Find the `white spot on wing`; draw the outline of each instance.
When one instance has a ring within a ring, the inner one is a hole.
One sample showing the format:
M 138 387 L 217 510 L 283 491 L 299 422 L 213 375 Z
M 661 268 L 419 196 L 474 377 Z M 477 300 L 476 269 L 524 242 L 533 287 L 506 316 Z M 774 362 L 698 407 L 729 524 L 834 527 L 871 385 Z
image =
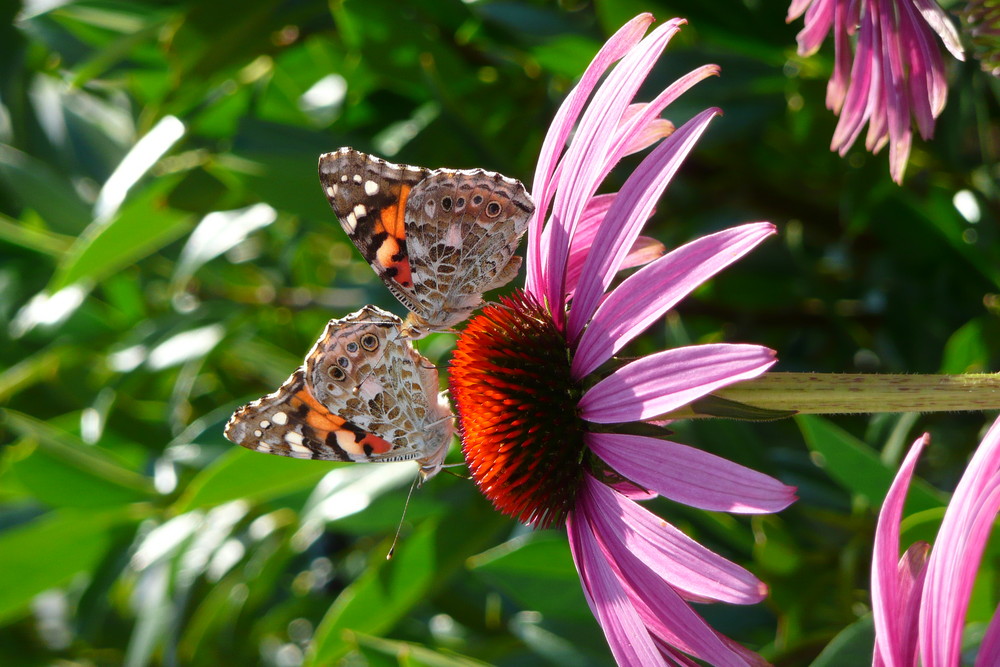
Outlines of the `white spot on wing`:
M 279 425 L 283 425 L 287 424 L 288 420 L 288 415 L 284 412 L 277 412 L 271 417 L 274 423 Z
M 367 208 L 362 204 L 358 204 L 354 206 L 353 212 L 357 219 L 364 218 L 367 214 Z
M 364 183 L 364 188 L 367 195 L 372 196 L 376 194 L 380 190 L 378 185 L 375 181 L 369 180 Z
M 266 429 L 270 427 L 271 426 L 271 422 L 265 419 L 266 420 L 261 420 L 259 424 L 261 429 Z M 285 413 L 281 413 L 279 414 L 283 414 Z
M 353 211 L 346 216 L 345 221 L 348 232 L 354 232 L 356 228 L 357 224 L 357 220 Z
M 353 177 L 353 181 L 356 183 L 360 184 L 363 180 L 361 175 L 356 173 Z

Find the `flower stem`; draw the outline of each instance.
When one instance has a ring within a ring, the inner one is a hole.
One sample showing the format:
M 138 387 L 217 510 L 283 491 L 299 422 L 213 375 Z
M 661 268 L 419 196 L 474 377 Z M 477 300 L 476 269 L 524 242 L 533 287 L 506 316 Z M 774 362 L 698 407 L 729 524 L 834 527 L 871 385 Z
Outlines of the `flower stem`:
M 729 386 L 712 394 L 723 403 L 733 403 L 763 411 L 775 411 L 774 417 L 786 416 L 790 412 L 800 414 L 965 411 L 1000 410 L 1000 374 L 924 375 L 900 374 L 841 374 L 770 372 L 758 378 Z M 706 409 L 697 402 L 670 413 L 670 419 L 729 416 L 710 407 Z

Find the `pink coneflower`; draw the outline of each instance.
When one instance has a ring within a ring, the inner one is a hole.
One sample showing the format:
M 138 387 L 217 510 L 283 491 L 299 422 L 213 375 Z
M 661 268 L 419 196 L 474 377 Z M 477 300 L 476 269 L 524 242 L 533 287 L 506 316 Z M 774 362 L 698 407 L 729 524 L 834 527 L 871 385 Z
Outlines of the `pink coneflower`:
M 911 118 L 915 119 L 921 138 L 932 138 L 935 120 L 946 106 L 947 86 L 941 53 L 934 37 L 935 32 L 955 58 L 963 61 L 964 55 L 956 30 L 943 10 L 932 0 L 792 0 L 787 17 L 789 23 L 805 13 L 805 26 L 797 37 L 799 55 L 806 56 L 816 53 L 832 26 L 834 30 L 835 56 L 834 69 L 827 90 L 826 106 L 840 116 L 830 148 L 844 156 L 868 122 L 865 148 L 875 154 L 888 143 L 891 176 L 898 184 L 902 181 L 912 141 Z
M 688 604 L 691 600 L 752 605 L 766 596 L 766 586 L 744 569 L 705 548 L 634 501 L 657 496 L 703 509 L 744 513 L 767 513 L 782 510 L 794 500 L 794 489 L 774 479 L 702 451 L 655 436 L 658 427 L 646 423 L 728 384 L 758 376 L 774 363 L 773 351 L 756 345 L 714 344 L 671 349 L 628 362 L 613 356 L 691 291 L 775 232 L 769 223 L 748 224 L 704 237 L 653 260 L 639 232 L 674 172 L 718 110 L 709 108 L 676 130 L 658 117 L 665 106 L 696 82 L 718 72 L 715 66 L 702 67 L 672 84 L 649 104 L 633 105 L 632 99 L 682 20 L 669 21 L 643 37 L 653 18 L 643 14 L 629 22 L 605 44 L 559 110 L 545 140 L 535 177 L 536 214 L 529 229 L 527 287 L 476 316 L 459 337 L 451 368 L 451 390 L 457 406 L 466 460 L 477 485 L 499 510 L 534 527 L 566 526 L 573 555 L 589 605 L 603 628 L 616 660 L 622 665 L 690 664 L 689 655 L 716 665 L 756 664 L 761 658 L 714 631 Z M 664 137 L 615 194 L 596 195 L 599 185 L 622 156 Z M 645 264 L 609 292 L 608 287 L 621 267 Z M 613 62 L 621 60 L 598 87 L 598 80 Z
M 919 455 L 930 439 L 926 434 L 914 443 L 887 494 L 878 519 L 872 567 L 872 592 L 876 637 L 873 665 L 908 666 L 916 664 L 918 653 L 922 667 L 956 667 L 959 663 L 965 617 L 973 585 L 986 542 L 1000 506 L 1000 423 L 999 419 L 989 431 L 967 467 L 949 504 L 928 561 L 929 544 L 917 542 L 899 558 L 899 526 L 906 494 Z M 1000 665 L 1000 614 L 995 613 L 979 649 L 975 666 Z

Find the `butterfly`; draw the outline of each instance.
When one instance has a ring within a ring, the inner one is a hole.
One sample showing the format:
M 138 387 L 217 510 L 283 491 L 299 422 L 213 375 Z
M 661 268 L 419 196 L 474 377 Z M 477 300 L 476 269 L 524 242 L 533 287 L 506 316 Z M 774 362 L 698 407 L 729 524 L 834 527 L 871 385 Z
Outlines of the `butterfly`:
M 422 482 L 438 473 L 450 446 L 454 427 L 451 410 L 446 397 L 438 392 L 438 370 L 414 349 L 410 341 L 401 336 L 402 319 L 370 304 L 344 318 L 331 320 L 301 366 L 276 391 L 237 409 L 225 427 L 226 438 L 250 450 L 297 458 L 363 462 L 417 461 L 419 465 Z
M 348 147 L 319 157 L 319 178 L 325 193 L 344 230 L 389 289 L 410 312 L 401 331 L 405 337 L 416 339 L 435 331 L 444 331 L 463 321 L 483 303 L 483 293 L 509 283 L 518 272 L 522 259 L 514 254 L 535 207 L 520 181 L 480 169 L 465 170 L 431 169 L 391 163 Z

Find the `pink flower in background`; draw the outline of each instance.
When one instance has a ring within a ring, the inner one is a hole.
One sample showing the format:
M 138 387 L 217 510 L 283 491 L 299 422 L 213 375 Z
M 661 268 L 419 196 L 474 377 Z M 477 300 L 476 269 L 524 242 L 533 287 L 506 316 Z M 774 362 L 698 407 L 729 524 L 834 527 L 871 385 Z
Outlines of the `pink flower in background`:
M 794 489 L 770 477 L 705 452 L 652 435 L 658 428 L 641 422 L 653 420 L 729 384 L 760 375 L 775 362 L 773 351 L 756 345 L 714 344 L 671 349 L 624 363 L 613 356 L 692 291 L 775 232 L 769 223 L 748 224 L 703 237 L 661 257 L 660 245 L 638 235 L 661 193 L 718 110 L 707 109 L 677 129 L 658 117 L 664 108 L 693 84 L 718 71 L 706 65 L 679 79 L 648 104 L 632 104 L 635 95 L 682 20 L 668 21 L 644 37 L 653 17 L 641 14 L 608 40 L 558 111 L 542 147 L 534 182 L 536 214 L 529 228 L 527 288 L 473 318 L 459 337 L 450 375 L 467 463 L 481 491 L 500 511 L 537 528 L 566 524 L 572 554 L 590 607 L 603 628 L 616 660 L 623 665 L 691 664 L 689 655 L 714 665 L 760 664 L 760 657 L 714 631 L 689 605 L 690 601 L 753 604 L 765 598 L 766 586 L 749 572 L 705 548 L 634 501 L 657 496 L 703 509 L 753 514 L 779 511 L 794 501 Z M 615 194 L 595 194 L 620 157 L 660 141 Z M 643 266 L 608 292 L 612 279 L 626 266 Z M 613 62 L 618 64 L 596 85 Z
M 970 462 L 950 501 L 928 561 L 929 544 L 917 542 L 899 559 L 899 526 L 906 494 L 919 455 L 930 439 L 926 434 L 915 442 L 903 463 L 886 497 L 878 520 L 872 566 L 872 597 L 876 634 L 874 665 L 915 665 L 918 651 L 922 667 L 953 667 L 958 665 L 966 613 L 973 585 L 986 543 L 1000 506 L 1000 423 L 999 419 L 989 431 Z M 1000 614 L 994 614 L 974 665 L 985 667 L 1000 664 Z
M 891 177 L 898 183 L 902 182 L 910 151 L 912 137 L 911 118 L 915 120 L 920 136 L 926 140 L 932 138 L 935 121 L 944 108 L 947 94 L 944 66 L 935 33 L 955 58 L 963 60 L 964 54 L 957 32 L 945 13 L 933 0 L 792 0 L 787 17 L 789 23 L 805 13 L 805 26 L 797 37 L 799 55 L 807 56 L 816 52 L 832 27 L 834 31 L 835 58 L 834 69 L 827 88 L 826 106 L 840 117 L 830 147 L 844 156 L 867 123 L 866 149 L 877 154 L 888 142 Z

